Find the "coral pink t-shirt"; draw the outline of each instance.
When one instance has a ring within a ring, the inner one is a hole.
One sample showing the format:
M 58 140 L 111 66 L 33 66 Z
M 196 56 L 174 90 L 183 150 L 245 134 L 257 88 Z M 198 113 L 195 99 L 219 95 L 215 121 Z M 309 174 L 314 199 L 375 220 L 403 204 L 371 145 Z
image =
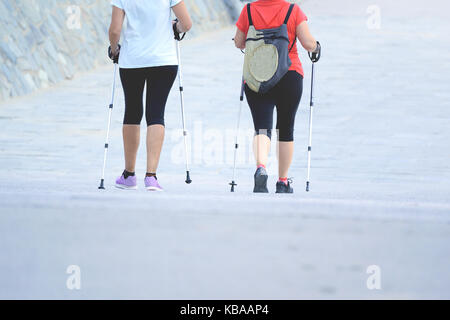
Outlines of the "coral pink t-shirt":
M 282 25 L 289 9 L 290 3 L 284 0 L 259 0 L 251 4 L 251 13 L 254 26 L 257 30 L 263 29 L 276 28 Z M 287 26 L 291 47 L 294 40 L 296 43 L 296 27 L 308 19 L 298 5 L 295 5 L 288 22 Z M 304 74 L 301 62 L 298 55 L 297 44 L 295 43 L 289 54 L 292 64 L 289 70 L 293 70 L 296 71 L 303 76 Z M 245 5 L 235 26 L 244 33 L 247 34 L 249 27 L 249 22 L 247 8 Z

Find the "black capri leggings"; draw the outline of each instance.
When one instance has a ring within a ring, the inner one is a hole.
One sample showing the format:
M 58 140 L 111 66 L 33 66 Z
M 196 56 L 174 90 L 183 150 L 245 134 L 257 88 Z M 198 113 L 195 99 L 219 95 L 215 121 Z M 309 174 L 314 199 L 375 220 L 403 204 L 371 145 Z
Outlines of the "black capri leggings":
M 164 118 L 165 108 L 168 97 L 178 72 L 178 66 L 162 66 L 158 67 L 154 67 L 130 69 L 120 69 L 120 75 L 125 97 L 125 114 L 123 123 L 127 125 L 140 125 L 143 115 L 143 94 L 145 84 L 147 84 L 146 103 L 146 118 L 147 126 L 158 124 L 165 125 Z
M 272 137 L 273 117 L 273 112 L 275 105 L 277 109 L 277 123 L 276 128 L 278 131 L 278 141 L 289 142 L 294 140 L 294 130 L 295 118 L 301 98 L 303 89 L 303 77 L 295 71 L 289 71 L 280 81 L 277 85 L 268 92 L 264 94 L 255 93 L 246 84 L 245 89 L 246 96 L 252 115 L 256 134 L 262 134 L 266 135 L 270 138 Z

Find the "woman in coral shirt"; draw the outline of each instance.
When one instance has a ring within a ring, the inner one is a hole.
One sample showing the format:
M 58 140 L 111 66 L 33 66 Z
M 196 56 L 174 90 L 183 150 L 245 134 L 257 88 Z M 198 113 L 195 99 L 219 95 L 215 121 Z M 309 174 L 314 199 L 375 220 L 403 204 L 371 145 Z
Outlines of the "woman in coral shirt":
M 293 46 L 289 53 L 289 57 L 292 63 L 286 75 L 271 89 L 266 93 L 257 93 L 253 91 L 246 84 L 245 89 L 246 97 L 252 114 L 255 130 L 254 147 L 257 169 L 255 176 L 255 185 L 254 192 L 268 193 L 266 165 L 270 149 L 271 133 L 273 122 L 273 109 L 277 107 L 277 122 L 279 162 L 279 177 L 276 187 L 276 193 L 294 193 L 288 178 L 288 171 L 292 161 L 294 149 L 293 134 L 296 113 L 301 99 L 303 86 L 303 69 L 298 54 L 296 42 L 297 38 L 305 49 L 310 52 L 320 51 L 320 47 L 308 29 L 307 18 L 298 5 L 295 5 L 289 17 L 287 25 L 289 40 Z M 250 16 L 256 30 L 275 28 L 280 27 L 288 14 L 290 3 L 283 0 L 260 0 L 250 4 Z M 237 24 L 237 30 L 235 38 L 236 47 L 243 50 L 246 45 L 246 39 L 250 23 L 247 5 L 243 9 Z

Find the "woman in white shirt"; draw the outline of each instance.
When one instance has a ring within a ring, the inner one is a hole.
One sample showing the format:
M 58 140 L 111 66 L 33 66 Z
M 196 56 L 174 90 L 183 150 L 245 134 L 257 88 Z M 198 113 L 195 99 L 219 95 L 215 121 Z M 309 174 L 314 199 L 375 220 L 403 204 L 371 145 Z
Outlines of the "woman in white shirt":
M 123 134 L 125 157 L 125 169 L 121 177 L 116 180 L 116 186 L 123 189 L 137 189 L 135 170 L 136 157 L 140 139 L 140 124 L 144 114 L 143 107 L 143 91 L 147 83 L 146 105 L 145 116 L 147 124 L 147 173 L 145 179 L 145 186 L 148 190 L 157 191 L 163 191 L 157 180 L 156 174 L 164 139 L 165 130 L 164 123 L 164 112 L 168 96 L 176 77 L 178 70 L 178 64 L 174 39 L 174 31 L 181 33 L 187 32 L 191 28 L 192 23 L 186 7 L 183 0 L 112 0 L 113 10 L 109 35 L 113 59 L 119 57 L 120 74 L 125 98 L 125 113 L 123 125 Z M 120 38 L 125 17 L 127 17 L 127 27 L 124 32 L 122 47 L 118 45 Z M 172 21 L 171 16 L 172 9 L 179 22 Z

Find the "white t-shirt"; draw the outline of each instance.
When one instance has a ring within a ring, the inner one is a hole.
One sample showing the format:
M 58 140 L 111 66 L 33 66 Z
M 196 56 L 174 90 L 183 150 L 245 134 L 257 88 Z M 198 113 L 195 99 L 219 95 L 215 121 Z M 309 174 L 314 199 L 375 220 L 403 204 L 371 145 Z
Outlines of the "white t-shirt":
M 171 8 L 183 0 L 112 0 L 111 4 L 125 11 L 127 25 L 123 33 L 122 45 L 119 60 L 119 66 L 126 69 L 133 68 L 140 68 L 171 65 L 176 65 L 178 64 L 172 26 Z

